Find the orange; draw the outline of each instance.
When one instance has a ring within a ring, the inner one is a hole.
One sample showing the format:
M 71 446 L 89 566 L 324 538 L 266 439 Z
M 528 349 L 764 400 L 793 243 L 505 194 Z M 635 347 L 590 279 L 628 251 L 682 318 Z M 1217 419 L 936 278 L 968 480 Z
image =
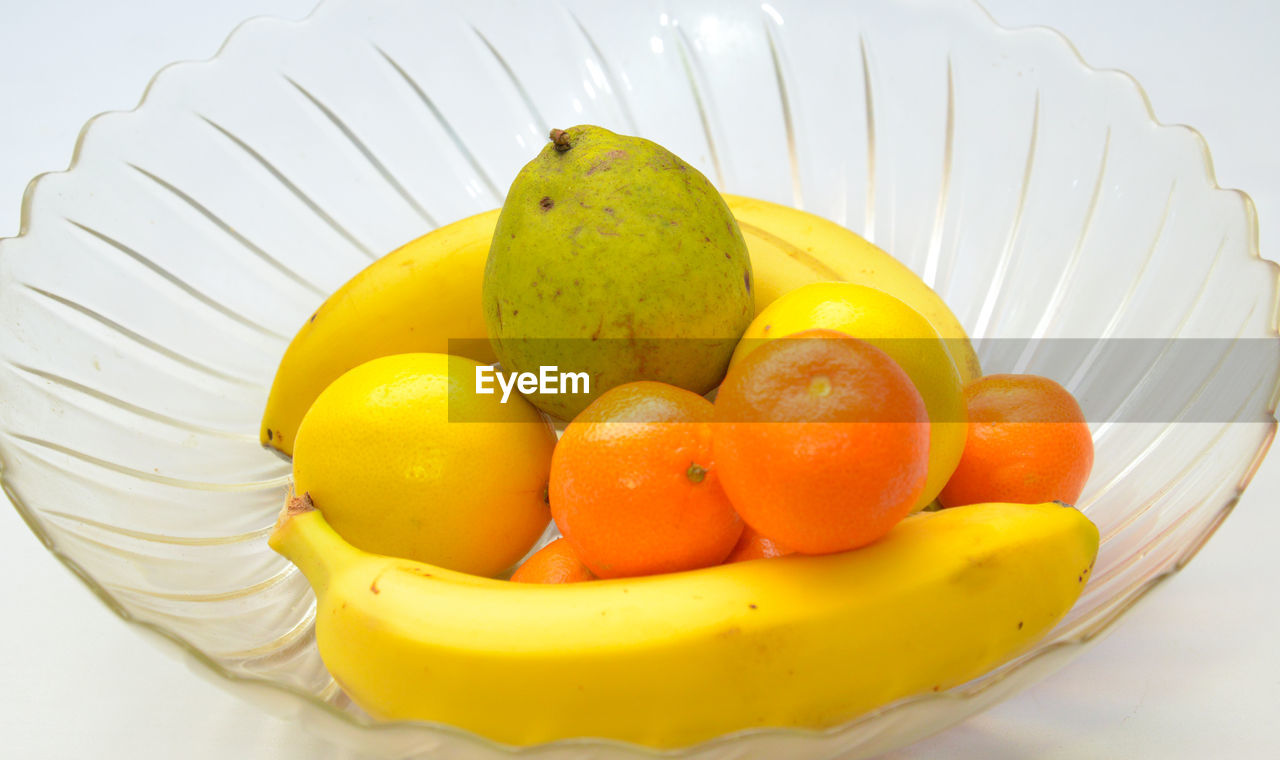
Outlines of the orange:
M 584 563 L 599 577 L 610 578 L 672 572 L 719 564 L 729 554 L 740 536 L 743 524 L 722 489 L 717 468 L 712 459 L 712 404 L 697 394 L 667 384 L 645 381 L 619 385 L 597 398 L 568 425 L 552 456 L 549 493 L 552 518 Z
M 1035 375 L 995 374 L 967 383 L 965 395 L 970 425 L 960 462 L 938 499 L 946 507 L 995 501 L 1034 504 L 1056 500 L 1074 504 L 1079 498 L 1093 465 L 1093 440 L 1078 402 L 1069 392 L 1053 380 Z
M 568 542 L 561 538 L 552 541 L 527 558 L 512 575 L 510 580 L 514 582 L 555 584 L 594 580 L 595 576 L 576 554 Z
M 878 289 L 849 282 L 819 282 L 808 284 L 784 294 L 756 316 L 734 352 L 731 366 L 768 341 L 811 329 L 831 329 L 868 342 L 884 351 L 906 372 L 921 395 L 931 421 L 929 470 L 925 488 L 914 508 L 920 510 L 936 498 L 959 462 L 966 437 L 964 381 L 950 350 L 960 343 L 949 346 L 924 316 L 894 296 Z
M 750 526 L 746 526 L 737 544 L 725 560 L 726 564 L 736 562 L 758 559 L 766 559 L 784 556 L 795 552 L 753 530 Z
M 928 469 L 929 421 L 923 399 L 904 370 L 883 351 L 866 342 L 832 330 L 811 330 L 763 344 L 731 368 L 717 395 L 714 452 L 723 487 L 743 520 L 758 532 L 803 554 L 823 554 L 853 549 L 877 540 L 912 510 L 924 487 Z

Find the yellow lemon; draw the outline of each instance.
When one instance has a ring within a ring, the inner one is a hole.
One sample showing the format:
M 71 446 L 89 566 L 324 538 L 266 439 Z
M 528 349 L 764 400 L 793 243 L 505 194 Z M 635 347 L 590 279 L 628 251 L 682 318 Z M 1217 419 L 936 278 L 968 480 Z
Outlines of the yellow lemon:
M 500 395 L 476 394 L 476 361 L 442 354 L 420 353 L 385 356 L 360 365 L 340 376 L 321 393 L 302 419 L 295 441 L 293 467 L 295 491 L 308 494 L 333 528 L 346 540 L 365 551 L 421 561 L 464 572 L 492 576 L 513 564 L 531 547 L 551 519 L 545 496 L 555 438 L 552 429 L 536 409 L 515 393 L 503 404 Z
M 758 314 L 745 333 L 732 358 L 731 365 L 740 361 L 766 340 L 783 337 L 812 328 L 833 329 L 867 341 L 884 351 L 903 368 L 922 396 L 931 421 L 928 475 L 924 491 L 916 507 L 917 511 L 932 502 L 945 485 L 961 459 L 967 430 L 962 376 L 945 343 L 928 320 L 901 300 L 875 288 L 844 282 L 820 282 L 802 286 L 783 295 Z

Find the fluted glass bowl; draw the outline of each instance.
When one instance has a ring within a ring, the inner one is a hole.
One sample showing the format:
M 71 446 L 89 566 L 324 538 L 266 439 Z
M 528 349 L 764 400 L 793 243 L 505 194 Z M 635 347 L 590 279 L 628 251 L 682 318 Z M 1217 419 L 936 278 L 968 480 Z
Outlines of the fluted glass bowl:
M 754 729 L 667 754 L 695 757 L 860 757 L 905 744 L 981 710 L 1060 666 L 1195 553 L 1231 509 L 1266 452 L 1276 425 L 1276 269 L 1258 255 L 1253 209 L 1245 194 L 1216 187 L 1206 148 L 1192 129 L 1157 125 L 1140 88 L 1124 74 L 1092 70 L 1055 31 L 1000 29 L 977 5 L 961 0 L 599 2 L 467 3 L 330 0 L 301 23 L 259 18 L 241 26 L 214 59 L 163 69 L 136 110 L 99 116 L 84 129 L 71 168 L 34 181 L 24 199 L 21 234 L 0 242 L 0 444 L 5 489 L 32 529 L 113 610 L 193 662 L 194 670 L 343 744 L 388 757 L 648 756 L 650 749 L 587 738 L 516 750 L 444 725 L 372 723 L 347 701 L 327 674 L 313 645 L 313 600 L 305 580 L 265 543 L 286 487 L 289 465 L 258 445 L 258 422 L 277 361 L 290 337 L 325 296 L 377 256 L 443 223 L 499 205 L 514 172 L 540 148 L 550 127 L 590 122 L 659 141 L 704 171 L 722 190 L 801 206 L 859 231 L 907 263 L 940 292 L 976 339 L 987 370 L 1042 372 L 1063 381 L 1092 411 L 1097 463 L 1080 505 L 1104 536 L 1094 577 L 1068 617 L 1033 649 L 963 687 L 907 699 L 830 730 Z

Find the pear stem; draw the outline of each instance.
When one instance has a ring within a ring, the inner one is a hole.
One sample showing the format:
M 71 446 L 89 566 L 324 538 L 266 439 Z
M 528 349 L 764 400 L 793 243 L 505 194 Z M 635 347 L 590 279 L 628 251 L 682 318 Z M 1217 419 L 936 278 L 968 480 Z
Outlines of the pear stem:
M 571 146 L 568 134 L 565 130 L 559 129 L 552 129 L 550 133 L 550 138 L 558 152 L 564 152 L 569 150 Z

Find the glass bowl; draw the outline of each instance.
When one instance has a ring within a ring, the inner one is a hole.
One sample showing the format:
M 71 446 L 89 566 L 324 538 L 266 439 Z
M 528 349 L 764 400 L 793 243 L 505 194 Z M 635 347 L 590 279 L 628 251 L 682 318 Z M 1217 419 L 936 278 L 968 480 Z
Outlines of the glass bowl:
M 170 66 L 157 75 L 136 110 L 97 116 L 82 132 L 71 169 L 37 178 L 24 198 L 20 236 L 0 242 L 0 449 L 5 489 L 36 535 L 114 611 L 193 663 L 193 670 L 340 743 L 386 757 L 644 757 L 863 757 L 894 748 L 959 721 L 1057 669 L 1190 558 L 1228 515 L 1274 436 L 1278 357 L 1275 264 L 1259 258 L 1254 213 L 1247 195 L 1217 187 L 1204 142 L 1192 129 L 1156 124 L 1142 90 L 1125 74 L 1092 70 L 1053 30 L 1005 30 L 965 0 L 864 0 L 858 3 L 746 2 L 365 2 L 329 0 L 301 23 L 259 18 L 240 26 L 213 60 Z M 722 190 L 804 207 L 860 232 L 900 258 L 940 292 L 975 338 L 987 371 L 1032 371 L 1058 378 L 1082 399 L 1096 434 L 1096 468 L 1079 506 L 1099 525 L 1104 539 L 1093 579 L 1068 617 L 1031 650 L 955 690 L 909 698 L 828 730 L 758 729 L 666 753 L 588 738 L 516 750 L 448 726 L 420 723 L 375 724 L 347 701 L 321 665 L 312 638 L 313 600 L 305 580 L 265 543 L 288 482 L 289 465 L 258 445 L 258 422 L 277 361 L 293 332 L 327 294 L 376 257 L 443 223 L 499 205 L 508 182 L 545 141 L 549 127 L 592 122 L 655 139 L 703 170 Z

